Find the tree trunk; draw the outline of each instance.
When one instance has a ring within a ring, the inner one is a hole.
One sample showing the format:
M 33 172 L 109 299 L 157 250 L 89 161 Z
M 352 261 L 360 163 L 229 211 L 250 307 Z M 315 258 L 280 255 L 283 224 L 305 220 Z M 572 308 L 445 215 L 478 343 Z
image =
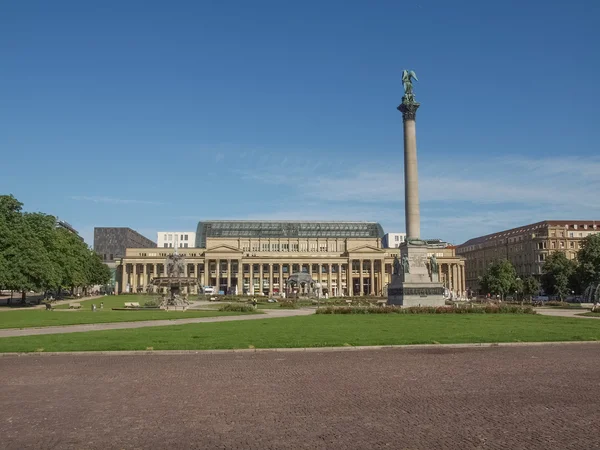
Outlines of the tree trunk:
M 21 304 L 26 304 L 26 292 L 24 289 L 21 294 Z

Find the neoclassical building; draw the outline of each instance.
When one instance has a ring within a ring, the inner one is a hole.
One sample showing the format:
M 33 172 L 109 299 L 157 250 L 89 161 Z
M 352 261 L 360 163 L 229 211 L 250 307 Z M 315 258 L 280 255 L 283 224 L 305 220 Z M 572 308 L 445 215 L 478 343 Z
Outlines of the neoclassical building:
M 386 296 L 387 285 L 391 280 L 393 259 L 400 251 L 396 248 L 382 248 L 383 230 L 376 222 L 312 222 L 290 221 L 211 221 L 198 223 L 195 240 L 197 247 L 176 249 L 186 260 L 186 276 L 197 277 L 201 286 L 212 286 L 223 292 L 253 295 L 277 295 L 285 291 L 285 281 L 292 273 L 303 272 L 310 274 L 314 281 L 320 283 L 323 293 L 332 296 L 365 295 Z M 118 270 L 119 280 L 116 292 L 146 292 L 153 277 L 165 275 L 164 259 L 176 248 L 129 248 L 120 262 Z M 430 255 L 435 254 L 439 265 L 440 279 L 455 296 L 461 296 L 465 293 L 464 259 L 455 255 L 455 248 L 441 241 L 427 241 Z

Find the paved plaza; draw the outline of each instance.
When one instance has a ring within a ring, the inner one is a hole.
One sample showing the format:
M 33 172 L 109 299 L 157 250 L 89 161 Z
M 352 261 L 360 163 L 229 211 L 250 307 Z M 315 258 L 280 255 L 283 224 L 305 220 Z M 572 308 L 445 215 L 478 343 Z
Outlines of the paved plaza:
M 152 355 L 14 355 L 0 357 L 0 370 L 3 375 L 0 395 L 2 449 L 136 449 L 140 448 L 173 449 L 496 449 L 600 449 L 597 414 L 600 401 L 600 343 L 579 344 L 514 347 L 407 349 L 293 352 L 156 354 Z

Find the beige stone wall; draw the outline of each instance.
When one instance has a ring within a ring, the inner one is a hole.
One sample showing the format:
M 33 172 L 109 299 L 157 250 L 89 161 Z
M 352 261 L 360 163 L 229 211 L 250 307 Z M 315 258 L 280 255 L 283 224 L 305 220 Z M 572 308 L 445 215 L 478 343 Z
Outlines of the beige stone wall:
M 563 251 L 569 259 L 575 259 L 583 238 L 600 230 L 587 223 L 568 223 L 568 221 L 562 221 L 558 223 L 546 222 L 525 226 L 518 229 L 497 233 L 484 241 L 473 245 L 463 245 L 458 247 L 458 253 L 466 259 L 466 270 L 467 286 L 478 290 L 478 278 L 484 274 L 488 266 L 495 261 L 502 259 L 507 259 L 513 264 L 519 277 L 524 278 L 530 276 L 539 277 L 542 273 L 542 267 L 547 256 L 554 251 Z

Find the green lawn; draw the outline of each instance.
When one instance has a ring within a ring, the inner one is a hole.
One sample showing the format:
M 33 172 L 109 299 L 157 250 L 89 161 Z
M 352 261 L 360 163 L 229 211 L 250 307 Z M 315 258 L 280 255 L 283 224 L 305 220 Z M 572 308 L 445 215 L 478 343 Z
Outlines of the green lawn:
M 179 325 L 136 329 L 20 337 L 0 338 L 0 352 L 127 350 L 208 349 L 345 346 L 441 343 L 478 343 L 542 341 L 569 341 L 600 340 L 600 321 L 531 315 L 494 314 L 490 315 L 449 315 L 318 315 L 273 319 L 260 319 L 248 321 Z
M 600 312 L 589 312 L 580 314 L 579 315 L 583 316 L 596 317 L 600 317 Z
M 159 295 L 111 295 L 92 299 L 84 299 L 80 300 L 74 299 L 70 300 L 68 304 L 57 305 L 53 307 L 57 309 L 68 309 L 70 304 L 74 304 L 78 303 L 81 305 L 81 309 L 91 309 L 91 305 L 95 303 L 98 309 L 103 301 L 105 309 L 116 308 L 123 308 L 125 302 L 136 302 L 143 306 L 146 301 L 156 299 Z
M 160 310 L 138 311 L 113 311 L 108 309 L 93 311 L 86 309 L 77 311 L 61 310 L 50 311 L 42 310 L 28 310 L 4 312 L 0 313 L 0 329 L 55 326 L 64 325 L 119 322 L 191 318 L 230 315 L 248 314 L 250 313 L 211 311 L 166 311 Z

